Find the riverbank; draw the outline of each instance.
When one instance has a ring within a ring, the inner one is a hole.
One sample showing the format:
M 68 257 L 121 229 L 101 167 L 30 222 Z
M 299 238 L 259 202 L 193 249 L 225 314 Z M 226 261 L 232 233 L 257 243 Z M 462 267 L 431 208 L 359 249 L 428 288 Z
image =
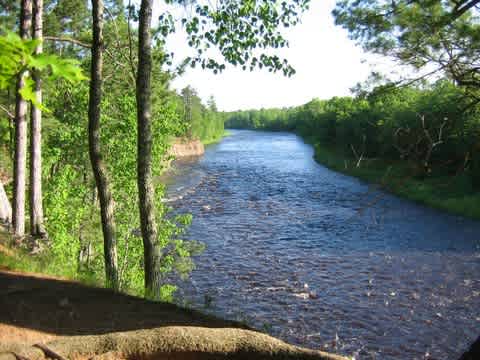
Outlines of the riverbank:
M 480 298 L 474 295 L 480 285 L 473 274 L 479 273 L 478 242 L 479 222 L 433 210 L 388 194 L 353 177 L 345 176 L 319 165 L 313 158 L 313 148 L 292 133 L 242 130 L 234 130 L 231 137 L 207 150 L 201 161 L 185 165 L 186 171 L 176 177 L 172 197 L 179 196 L 169 204 L 178 212 L 190 212 L 194 219 L 187 238 L 205 241 L 205 251 L 196 258 L 196 268 L 188 282 L 178 283 L 178 292 L 197 309 L 204 309 L 218 316 L 243 321 L 291 343 L 362 358 L 411 359 L 421 357 L 428 351 L 434 359 L 457 359 L 473 340 L 479 325 L 475 318 Z
M 37 360 L 49 358 L 88 359 L 211 359 L 235 358 L 240 359 L 260 358 L 267 359 L 301 359 L 346 360 L 346 358 L 319 351 L 293 346 L 234 321 L 230 321 L 168 303 L 148 301 L 144 299 L 114 292 L 107 289 L 89 286 L 66 278 L 16 270 L 18 250 L 6 246 L 7 235 L 2 231 L 0 241 L 0 282 L 2 311 L 0 317 L 0 359 L 21 359 Z M 21 264 L 25 265 L 26 259 L 22 259 Z M 30 265 L 29 269 L 38 267 Z
M 429 177 L 421 180 L 414 177 L 406 164 L 398 162 L 387 162 L 381 159 L 363 160 L 357 168 L 357 160 L 339 153 L 333 149 L 321 144 L 317 139 L 304 137 L 304 141 L 314 146 L 314 160 L 330 169 L 352 176 L 377 185 L 382 189 L 405 198 L 430 207 L 446 211 L 450 213 L 464 216 L 480 220 L 480 193 L 473 190 L 468 177 L 464 174 L 458 174 L 454 176 L 443 176 Z
M 205 146 L 218 143 L 219 142 L 224 138 L 229 136 L 232 134 L 226 130 L 219 136 L 207 139 L 202 140 L 202 142 Z
M 204 139 L 191 139 L 183 137 L 174 139 L 170 149 L 168 153 L 178 159 L 193 157 L 197 157 L 203 155 L 205 151 L 205 146 L 206 146 L 220 142 L 224 137 L 229 136 L 229 132 L 225 131 L 221 135 L 212 138 Z
M 203 155 L 205 151 L 204 145 L 201 141 L 197 139 L 178 138 L 173 141 L 170 149 L 169 154 L 173 155 L 176 158 L 190 157 L 199 156 Z

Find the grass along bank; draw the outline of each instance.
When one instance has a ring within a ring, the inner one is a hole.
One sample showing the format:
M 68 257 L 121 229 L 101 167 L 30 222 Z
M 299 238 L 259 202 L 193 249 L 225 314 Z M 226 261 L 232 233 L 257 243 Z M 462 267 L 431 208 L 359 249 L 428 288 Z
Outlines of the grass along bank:
M 79 281 L 90 286 L 102 286 L 104 279 L 100 277 L 94 272 L 77 271 L 71 267 L 62 266 L 61 262 L 53 261 L 50 252 L 43 252 L 32 254 L 33 243 L 35 240 L 28 237 L 20 244 L 15 242 L 11 234 L 9 233 L 7 228 L 0 224 L 0 270 L 17 271 L 23 273 L 35 273 L 47 275 L 75 281 Z
M 440 175 L 434 175 L 419 180 L 413 176 L 412 171 L 405 162 L 388 162 L 382 159 L 371 160 L 367 159 L 362 160 L 359 167 L 357 167 L 357 160 L 322 144 L 313 138 L 305 138 L 305 141 L 313 146 L 315 152 L 314 157 L 317 162 L 333 170 L 359 178 L 370 183 L 378 184 L 379 187 L 394 194 L 425 205 L 452 213 L 480 220 L 480 192 L 476 192 L 472 187 L 470 179 L 463 172 L 454 176 Z
M 60 277 L 65 279 L 79 281 L 85 284 L 96 286 L 101 286 L 104 281 L 104 276 L 103 271 L 90 271 L 84 268 L 80 269 L 71 266 L 67 266 L 60 260 L 56 261 L 52 259 L 53 254 L 49 251 L 41 251 L 32 256 L 32 248 L 36 247 L 33 243 L 35 240 L 27 238 L 21 243 L 16 244 L 7 228 L 0 223 L 0 269 L 32 273 L 39 273 L 51 276 Z M 10 184 L 11 164 L 6 148 L 0 146 L 0 181 Z M 220 135 L 206 140 L 202 140 L 200 145 L 206 145 L 220 142 L 225 137 L 231 134 L 227 131 L 223 131 Z M 170 161 L 163 164 L 162 177 L 162 182 L 167 183 L 172 171 L 170 165 Z M 52 232 L 49 243 L 41 245 L 48 248 L 55 242 L 55 234 Z M 203 155 L 203 146 L 200 154 L 195 153 L 196 149 L 186 149 L 192 152 L 185 155 L 186 156 Z M 5 187 L 11 200 L 11 185 Z M 184 139 L 185 144 L 190 146 L 193 140 Z M 92 231 L 88 236 L 95 236 L 100 235 L 98 232 Z M 98 229 L 101 224 L 97 224 Z M 199 144 L 201 140 L 197 140 Z
M 230 136 L 231 134 L 229 131 L 225 130 L 220 134 L 220 135 L 205 139 L 206 140 L 202 140 L 202 142 L 205 146 L 213 144 L 218 143 L 225 137 Z
M 359 85 L 353 96 L 336 97 L 326 100 L 314 99 L 303 105 L 292 107 L 237 111 L 224 114 L 226 127 L 259 130 L 281 130 L 293 132 L 312 139 L 318 161 L 338 171 L 380 184 L 389 191 L 415 201 L 454 213 L 480 219 L 480 209 L 477 204 L 480 199 L 480 104 L 464 95 L 466 90 L 445 78 L 430 84 L 401 86 L 366 83 Z M 362 160 L 360 166 L 356 166 L 358 156 L 355 152 L 362 152 L 364 157 L 377 160 Z

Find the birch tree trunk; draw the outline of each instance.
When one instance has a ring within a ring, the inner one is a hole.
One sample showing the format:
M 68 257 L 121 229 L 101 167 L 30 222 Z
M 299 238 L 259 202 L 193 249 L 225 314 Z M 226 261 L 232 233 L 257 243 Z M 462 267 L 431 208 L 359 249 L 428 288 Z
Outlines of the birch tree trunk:
M 158 297 L 160 286 L 160 252 L 158 246 L 157 224 L 155 218 L 154 188 L 152 181 L 152 168 L 151 164 L 152 152 L 151 107 L 151 34 L 152 0 L 141 0 L 138 31 L 139 35 L 138 64 L 136 86 L 137 112 L 137 168 L 141 230 L 144 248 L 145 287 L 146 297 Z
M 0 180 L 0 220 L 6 223 L 10 223 L 12 218 L 12 209 L 6 193 L 2 182 Z
M 114 218 L 114 202 L 110 188 L 110 184 L 107 171 L 100 148 L 100 124 L 101 110 L 102 88 L 103 77 L 102 73 L 103 65 L 103 13 L 104 7 L 103 0 L 92 0 L 93 40 L 92 49 L 91 73 L 89 103 L 89 153 L 98 193 L 100 205 L 102 228 L 104 240 L 104 256 L 107 287 L 119 290 L 116 234 L 116 230 Z
M 41 156 L 41 136 L 42 112 L 38 107 L 32 104 L 31 113 L 31 126 L 30 130 L 31 134 L 30 141 L 30 229 L 31 236 L 45 236 L 46 233 L 43 222 L 42 189 L 41 173 L 42 169 Z M 43 28 L 42 24 L 43 18 L 43 0 L 33 0 L 33 24 L 32 35 L 33 39 L 37 39 L 42 40 L 43 36 Z M 39 71 L 34 71 L 32 75 L 35 85 L 35 96 L 38 103 L 42 103 L 42 83 Z M 40 54 L 44 50 L 40 41 L 35 50 L 35 54 Z
M 25 204 L 26 182 L 26 166 L 27 144 L 27 102 L 20 96 L 19 91 L 23 88 L 25 84 L 24 80 L 25 72 L 21 72 L 18 76 L 16 91 L 15 122 L 15 144 L 14 167 L 13 213 L 13 230 L 15 235 L 20 237 L 24 236 L 25 228 Z M 20 36 L 24 39 L 28 39 L 30 33 L 32 14 L 32 4 L 31 0 L 21 0 L 20 27 Z

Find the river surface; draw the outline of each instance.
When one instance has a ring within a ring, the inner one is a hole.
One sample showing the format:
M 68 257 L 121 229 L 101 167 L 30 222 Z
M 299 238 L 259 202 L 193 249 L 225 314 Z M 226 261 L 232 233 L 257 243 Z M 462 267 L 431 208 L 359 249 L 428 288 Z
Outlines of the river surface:
M 194 217 L 187 237 L 205 242 L 207 250 L 195 259 L 197 266 L 189 281 L 180 284 L 179 296 L 185 304 L 227 318 L 239 320 L 294 344 L 350 355 L 358 359 L 456 359 L 480 334 L 480 223 L 427 208 L 382 192 L 359 180 L 329 170 L 313 161 L 313 149 L 293 134 L 233 130 L 221 143 L 208 147 L 204 156 L 198 160 L 180 166 L 174 182 L 168 189 L 169 202 L 178 212 L 191 212 Z

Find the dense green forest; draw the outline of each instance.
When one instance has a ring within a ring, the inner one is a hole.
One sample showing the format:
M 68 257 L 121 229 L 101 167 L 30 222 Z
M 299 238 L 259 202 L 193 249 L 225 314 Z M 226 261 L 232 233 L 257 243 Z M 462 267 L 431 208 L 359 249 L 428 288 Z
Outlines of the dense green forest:
M 172 275 L 185 276 L 193 267 L 191 256 L 203 249 L 202 244 L 182 239 L 192 217 L 188 214 L 173 214 L 163 201 L 164 185 L 157 180 L 170 163 L 169 147 L 176 137 L 199 139 L 207 144 L 223 137 L 223 121 L 212 96 L 204 105 L 194 89 L 188 86 L 179 93 L 170 89 L 170 81 L 187 68 L 198 66 L 215 73 L 224 70 L 226 63 L 264 68 L 290 75 L 294 72 L 286 60 L 267 54 L 252 58 L 251 53 L 258 45 L 264 49 L 283 47 L 287 44 L 277 29 L 279 24 L 296 24 L 308 1 L 284 1 L 280 10 L 275 2 L 249 3 L 226 2 L 212 6 L 195 4 L 178 25 L 167 8 L 152 27 L 152 0 L 144 0 L 137 6 L 118 0 L 107 1 L 97 0 L 24 0 L 1 2 L 0 17 L 0 169 L 2 181 L 0 188 L 0 215 L 15 239 L 13 245 L 29 254 L 38 254 L 12 260 L 15 266 L 95 281 L 118 290 L 170 300 L 175 289 L 166 279 Z M 188 43 L 196 54 L 173 66 L 173 54 L 164 49 L 166 36 L 176 31 L 175 26 L 185 27 Z M 209 47 L 217 48 L 219 57 L 213 57 L 204 52 Z M 182 1 L 166 1 L 170 5 L 185 7 Z
M 376 181 L 382 181 L 387 187 L 418 200 L 450 210 L 478 217 L 476 203 L 480 186 L 480 149 L 479 145 L 480 123 L 479 108 L 466 93 L 464 89 L 447 80 L 440 80 L 431 85 L 415 86 L 404 86 L 386 85 L 378 86 L 369 91 L 363 91 L 361 86 L 357 88 L 358 95 L 351 97 L 336 97 L 329 100 L 313 100 L 302 106 L 282 109 L 266 109 L 226 113 L 226 127 L 295 132 L 315 145 L 316 157 L 319 161 L 339 170 Z
M 389 58 L 402 75 L 393 81 L 376 72 L 367 81 L 352 88 L 354 97 L 335 97 L 329 100 L 314 100 L 302 106 L 292 108 L 243 111 L 226 114 L 226 127 L 294 131 L 315 145 L 317 160 L 335 169 L 378 182 L 395 192 L 425 203 L 462 214 L 480 218 L 478 207 L 480 182 L 479 111 L 479 30 L 477 1 L 401 1 L 395 2 L 342 0 L 337 2 L 333 14 L 336 24 L 346 29 L 350 37 L 369 52 Z
M 174 79 L 194 67 L 217 74 L 231 66 L 252 71 L 261 69 L 291 77 L 296 71 L 277 49 L 288 46 L 287 31 L 299 23 L 311 0 L 222 0 L 216 1 L 154 0 L 0 0 L 0 268 L 52 274 L 110 288 L 112 296 L 121 291 L 154 300 L 174 301 L 177 279 L 185 279 L 195 267 L 194 256 L 206 250 L 201 239 L 191 241 L 188 232 L 196 206 L 172 208 L 162 181 L 172 162 L 171 145 L 180 140 L 199 140 L 206 144 L 221 140 L 225 127 L 294 132 L 313 145 L 317 162 L 378 184 L 395 193 L 438 208 L 480 219 L 480 0 L 337 0 L 331 16 L 365 52 L 389 59 L 393 74 L 373 73 L 370 79 L 352 88 L 352 96 L 315 99 L 301 106 L 221 113 L 213 96 L 204 100 L 191 85 L 179 90 L 171 89 Z M 321 264 L 338 270 L 331 273 L 336 283 L 347 283 L 318 295 L 305 281 L 314 268 L 297 269 L 312 265 L 298 257 L 267 256 L 272 247 L 259 245 L 260 235 L 275 240 L 258 226 L 260 217 L 269 219 L 266 227 L 272 227 L 277 204 L 271 196 L 264 210 L 260 197 L 249 194 L 253 182 L 264 180 L 253 171 L 232 214 L 237 222 L 239 206 L 256 210 L 252 226 L 235 226 L 220 215 L 229 211 L 208 192 L 208 204 L 195 204 L 228 226 L 219 234 L 218 222 L 210 228 L 217 247 L 230 252 L 227 232 L 235 228 L 255 244 L 252 252 L 235 243 L 242 257 L 223 256 L 248 272 L 248 280 L 221 267 L 207 268 L 228 275 L 226 282 L 267 291 L 269 298 L 288 296 L 303 303 L 290 307 L 288 302 L 270 308 L 284 311 L 311 310 L 303 301 L 318 300 L 324 295 L 334 307 L 338 296 L 346 296 L 367 311 L 373 303 L 363 288 L 353 297 L 349 285 L 368 281 L 367 293 L 381 267 L 406 268 L 409 262 L 394 263 L 389 253 L 381 251 L 379 266 L 369 266 L 364 279 L 337 276 L 345 269 L 357 268 L 341 244 L 337 258 L 349 262 L 348 268 L 332 266 L 333 262 Z M 224 339 L 229 351 L 216 350 L 218 328 L 202 341 L 191 311 L 180 310 L 181 323 L 167 313 L 165 324 L 179 326 L 171 344 L 192 343 L 180 351 L 180 357 L 200 351 L 214 352 L 213 356 L 248 356 L 256 336 L 230 335 Z M 235 190 L 235 181 L 241 170 L 238 165 L 228 176 L 221 163 L 219 176 L 208 173 L 197 188 L 227 194 Z M 307 189 L 294 204 L 279 186 L 274 195 L 288 202 L 284 208 L 289 217 L 280 224 L 295 230 L 290 211 L 292 205 L 304 203 L 306 196 L 321 194 L 322 189 Z M 67 298 L 53 293 L 54 322 L 64 316 L 72 324 L 76 315 Z M 310 224 L 311 211 L 299 209 L 297 225 L 310 231 L 324 231 L 326 240 L 337 230 L 325 224 Z M 349 328 L 377 329 L 383 338 L 410 332 L 395 328 L 398 322 L 411 319 L 379 317 L 398 334 L 356 322 Z M 390 288 L 411 277 L 383 278 L 389 290 L 381 290 L 385 306 L 401 297 Z M 329 350 L 342 350 L 343 325 L 336 320 L 327 324 L 334 333 Z M 190 55 L 181 59 L 176 56 L 184 49 L 169 49 L 167 37 L 180 32 Z M 440 256 L 452 250 L 421 251 L 438 263 L 420 270 L 428 275 L 444 265 Z M 280 344 L 266 343 L 259 356 L 297 356 L 288 348 L 279 353 Z M 280 277 L 271 282 L 255 279 L 270 263 Z M 406 299 L 430 302 L 436 296 L 429 286 L 427 297 L 401 290 Z M 4 293 L 26 297 L 38 290 L 14 285 Z M 473 292 L 450 293 L 474 297 L 474 275 L 458 279 Z M 141 357 L 150 356 L 152 342 L 140 335 Z M 261 259 L 261 270 L 251 272 L 246 257 Z M 321 313 L 343 314 L 356 320 L 349 310 L 337 312 L 320 305 Z M 433 308 L 435 320 L 450 325 L 449 319 Z M 309 234 L 302 234 L 301 251 L 308 251 Z M 307 318 L 323 320 L 309 314 L 298 319 L 304 332 Z M 33 330 L 38 322 L 34 313 L 26 312 Z M 257 301 L 257 293 L 251 292 L 239 301 Z M 206 308 L 213 302 L 211 294 L 203 294 Z M 327 216 L 318 216 L 339 223 L 347 218 Z M 16 306 L 15 299 L 10 302 L 19 314 L 29 306 Z M 155 339 L 171 355 L 170 343 Z M 292 318 L 282 324 L 293 334 Z M 474 266 L 478 256 L 472 249 L 472 257 L 466 258 Z M 217 179 L 223 175 L 230 180 L 225 187 Z M 8 313 L 12 326 L 23 325 Z M 404 344 L 395 342 L 400 357 Z M 381 192 L 366 207 L 386 195 Z M 454 282 L 447 273 L 440 281 Z M 46 355 L 62 358 L 47 348 Z M 409 235 L 416 242 L 416 226 Z M 313 31 L 304 37 L 315 42 Z M 340 229 L 349 242 L 352 234 Z M 97 334 L 114 328 L 99 327 Z M 462 263 L 464 257 L 454 257 L 452 261 Z M 102 347 L 112 346 L 108 336 Z M 451 300 L 452 313 L 459 310 Z M 390 240 L 397 241 L 397 234 L 392 232 Z M 312 332 L 300 341 L 318 335 Z M 451 289 L 438 283 L 443 292 Z M 167 311 L 176 307 L 167 303 Z
M 181 90 L 180 96 L 177 96 L 177 108 L 185 125 L 185 131 L 183 136 L 191 137 L 200 139 L 204 143 L 209 143 L 217 141 L 224 135 L 224 122 L 221 113 L 218 111 L 215 100 L 211 95 L 205 107 L 195 89 L 188 86 Z
M 44 100 L 42 154 L 43 204 L 46 217 L 44 239 L 27 246 L 49 249 L 39 261 L 48 266 L 51 272 L 102 280 L 103 267 L 101 223 L 97 216 L 98 196 L 89 160 L 88 137 L 88 117 L 89 81 L 53 80 L 43 82 L 43 96 Z M 135 231 L 140 228 L 137 212 L 136 185 L 136 119 L 135 76 L 127 61 L 137 62 L 129 48 L 129 41 L 135 42 L 121 3 L 113 3 L 108 9 L 109 18 L 105 23 L 104 37 L 113 48 L 105 53 L 101 130 L 101 142 L 112 184 L 112 195 L 115 200 L 116 236 L 118 254 L 120 290 L 138 293 L 143 289 L 142 263 L 143 251 Z M 152 75 L 153 154 L 152 163 L 154 177 L 164 172 L 170 143 L 176 137 L 190 137 L 211 141 L 223 135 L 223 123 L 219 123 L 213 98 L 209 108 L 203 105 L 193 90 L 190 102 L 169 88 L 170 74 L 159 69 L 164 56 L 158 46 L 153 49 L 154 68 Z M 61 2 L 48 4 L 44 25 L 47 34 L 55 34 L 57 38 L 75 36 L 85 42 L 78 45 L 69 41 L 46 42 L 43 49 L 47 53 L 62 53 L 65 58 L 74 59 L 83 73 L 87 75 L 90 64 L 87 44 L 91 25 L 90 16 L 86 2 Z M 165 242 L 174 245 L 163 266 L 165 274 L 175 269 L 184 274 L 192 267 L 188 254 L 200 246 L 183 242 L 178 238 L 189 221 L 189 216 L 171 218 L 167 215 L 169 210 L 158 200 L 156 204 Z M 2 141 L 1 171 L 5 177 L 12 178 L 15 141 L 14 115 L 15 109 L 15 87 L 11 85 L 1 93 L 0 134 Z M 166 286 L 162 289 L 162 296 L 169 299 L 173 288 Z M 13 182 L 6 189 L 10 195 L 13 191 Z M 158 184 L 158 196 L 162 195 L 162 185 Z M 81 5 L 77 11 L 71 11 L 71 7 Z M 194 112 L 195 116 L 188 116 L 187 112 Z
M 479 46 L 476 1 L 401 1 L 395 2 L 339 0 L 333 12 L 335 22 L 367 51 L 393 58 L 398 64 L 408 67 L 413 76 L 381 85 L 368 82 L 355 88 L 355 96 L 313 101 L 295 108 L 219 113 L 213 97 L 204 105 L 195 90 L 189 86 L 177 93 L 169 88 L 171 80 L 192 65 L 218 74 L 230 64 L 249 70 L 263 68 L 289 76 L 296 72 L 289 63 L 266 50 L 288 45 L 280 31 L 298 23 L 302 12 L 308 8 L 308 0 L 221 2 L 215 6 L 193 3 L 192 12 L 175 25 L 174 16 L 166 10 L 152 28 L 152 0 L 143 0 L 138 7 L 120 1 L 50 0 L 3 1 L 1 5 L 0 56 L 0 170 L 7 188 L 1 187 L 2 215 L 23 247 L 44 254 L 43 265 L 76 276 L 91 276 L 115 288 L 139 293 L 144 286 L 168 298 L 174 289 L 163 281 L 173 272 L 184 276 L 193 266 L 191 255 L 202 249 L 201 245 L 181 239 L 190 221 L 190 215 L 174 215 L 162 201 L 164 186 L 156 180 L 169 163 L 169 146 L 176 137 L 198 138 L 206 143 L 218 140 L 223 134 L 224 118 L 230 127 L 295 131 L 315 144 L 317 159 L 335 168 L 373 179 L 380 179 L 398 193 L 404 191 L 409 197 L 478 218 L 476 206 L 480 181 L 478 131 Z M 177 66 L 172 65 L 173 54 L 164 49 L 166 37 L 180 24 L 186 29 L 187 41 L 195 53 Z M 170 5 L 184 6 L 184 1 L 166 1 Z M 409 180 L 396 184 L 398 178 Z M 24 229 L 29 221 L 30 231 Z

